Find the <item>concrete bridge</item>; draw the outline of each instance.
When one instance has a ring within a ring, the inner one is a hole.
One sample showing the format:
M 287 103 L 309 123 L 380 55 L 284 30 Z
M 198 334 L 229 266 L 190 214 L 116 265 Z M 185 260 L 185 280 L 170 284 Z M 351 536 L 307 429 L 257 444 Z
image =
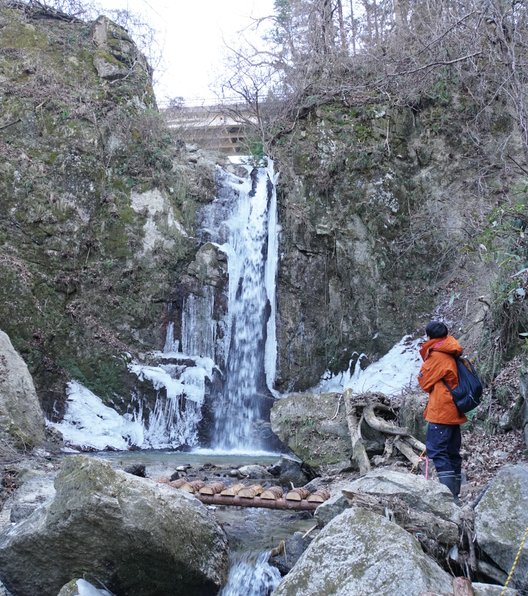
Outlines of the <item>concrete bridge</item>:
M 250 142 L 251 132 L 257 122 L 255 115 L 248 108 L 246 104 L 223 104 L 170 108 L 164 111 L 168 126 L 173 129 L 177 138 L 189 143 L 193 143 L 200 147 L 222 152 L 228 155 L 246 155 L 250 153 Z

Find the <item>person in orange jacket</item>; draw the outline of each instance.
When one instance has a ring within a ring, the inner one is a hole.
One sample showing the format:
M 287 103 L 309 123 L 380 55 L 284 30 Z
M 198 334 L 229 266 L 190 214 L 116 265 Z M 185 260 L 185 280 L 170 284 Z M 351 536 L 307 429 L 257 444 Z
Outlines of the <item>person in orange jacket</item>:
M 440 482 L 448 487 L 457 502 L 460 489 L 462 459 L 460 455 L 461 439 L 460 425 L 467 421 L 466 416 L 457 409 L 446 383 L 452 388 L 458 386 L 458 378 L 455 358 L 462 354 L 463 349 L 456 339 L 448 334 L 448 330 L 444 322 L 432 321 L 425 327 L 428 338 L 419 349 L 423 362 L 418 377 L 418 381 L 421 387 L 429 395 L 426 407 L 423 414 L 428 423 L 426 437 L 426 454 L 433 462 Z

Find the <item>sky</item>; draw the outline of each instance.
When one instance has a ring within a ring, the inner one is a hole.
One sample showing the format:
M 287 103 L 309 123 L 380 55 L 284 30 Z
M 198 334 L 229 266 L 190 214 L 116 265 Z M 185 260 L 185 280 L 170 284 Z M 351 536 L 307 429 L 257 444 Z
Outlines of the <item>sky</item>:
M 252 23 L 252 19 L 262 18 L 273 14 L 273 0 L 99 0 L 98 4 L 107 9 L 126 9 L 139 15 L 157 32 L 156 41 L 163 59 L 154 72 L 155 90 L 158 102 L 163 105 L 168 98 L 184 97 L 187 104 L 201 103 L 202 99 L 215 101 L 216 97 L 211 87 L 223 69 L 223 61 L 226 51 L 224 40 L 231 45 L 236 45 L 242 31 Z

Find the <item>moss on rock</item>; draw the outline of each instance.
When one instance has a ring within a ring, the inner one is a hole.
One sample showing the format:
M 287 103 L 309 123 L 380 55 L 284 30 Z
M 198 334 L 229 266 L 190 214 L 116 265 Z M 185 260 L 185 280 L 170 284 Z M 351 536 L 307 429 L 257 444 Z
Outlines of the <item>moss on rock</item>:
M 0 78 L 5 83 L 0 96 L 2 137 L 0 141 L 0 195 L 3 207 L 0 217 L 0 237 L 4 246 L 0 258 L 0 317 L 9 336 L 30 367 L 41 400 L 49 416 L 61 413 L 65 383 L 72 378 L 78 379 L 106 400 L 121 400 L 129 395 L 130 381 L 122 355 L 160 347 L 164 304 L 194 250 L 192 220 L 179 228 L 167 224 L 202 198 L 203 186 L 186 182 L 193 177 L 180 160 L 178 151 L 156 107 L 149 66 L 125 31 L 107 19 L 89 23 L 48 18 L 45 11 L 19 6 L 11 9 L 1 5 Z M 144 251 L 145 215 L 132 209 L 131 192 L 156 189 L 166 198 L 167 210 L 153 221 L 159 242 Z M 93 64 L 98 57 L 117 68 L 117 75 L 109 77 Z

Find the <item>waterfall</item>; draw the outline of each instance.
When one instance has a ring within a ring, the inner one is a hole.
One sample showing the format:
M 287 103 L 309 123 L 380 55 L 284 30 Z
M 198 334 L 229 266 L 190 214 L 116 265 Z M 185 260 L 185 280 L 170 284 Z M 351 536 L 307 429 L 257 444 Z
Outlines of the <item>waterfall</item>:
M 227 583 L 220 592 L 219 596 L 268 596 L 277 587 L 281 580 L 281 575 L 277 568 L 271 566 L 268 562 L 269 556 L 269 552 L 263 552 L 258 554 L 254 553 L 246 553 L 231 557 L 229 574 Z
M 256 427 L 270 403 L 275 372 L 276 348 L 275 323 L 275 283 L 278 251 L 275 178 L 271 161 L 267 168 L 254 169 L 248 181 L 235 194 L 237 200 L 226 223 L 227 237 L 223 249 L 227 255 L 229 283 L 225 341 L 226 377 L 223 394 L 214 402 L 214 447 L 221 449 L 258 450 L 262 445 Z
M 176 339 L 174 322 L 168 323 L 163 351 L 151 355 L 152 365 L 133 363 L 128 367 L 142 381 L 150 381 L 156 393 L 155 403 L 140 394 L 136 400 L 132 419 L 144 425 L 145 446 L 157 448 L 199 445 L 202 430 L 210 446 L 218 450 L 253 452 L 263 450 L 262 423 L 267 421 L 274 394 L 273 387 L 276 370 L 275 294 L 278 254 L 278 231 L 274 165 L 270 160 L 266 167 L 247 169 L 249 176 L 241 178 L 218 168 L 218 194 L 214 201 L 202 209 L 199 233 L 200 240 L 226 256 L 228 281 L 224 291 L 206 283 L 193 286 L 184 296 L 181 313 L 181 337 Z
M 166 337 L 164 346 L 163 351 L 165 353 L 178 352 L 179 348 L 179 342 L 174 336 L 174 322 L 170 322 L 167 327 L 166 333 Z
M 214 297 L 214 292 L 212 286 L 205 286 L 203 289 L 203 295 L 199 296 L 194 294 L 190 294 L 185 298 L 183 310 L 182 325 L 182 350 L 184 354 L 195 355 L 202 357 L 214 358 L 215 344 L 215 325 L 213 319 Z
M 174 322 L 167 325 L 165 342 L 163 352 L 154 354 L 159 363 L 155 366 L 133 363 L 128 368 L 142 381 L 149 381 L 158 394 L 153 407 L 147 407 L 145 399 L 138 399 L 132 417 L 135 422 L 140 422 L 144 427 L 143 447 L 160 448 L 178 447 L 183 445 L 194 447 L 198 445 L 198 426 L 202 418 L 202 409 L 205 397 L 207 381 L 212 378 L 214 363 L 207 355 L 211 352 L 209 334 L 202 334 L 202 341 L 192 343 L 184 333 L 182 343 L 184 348 L 190 348 L 204 354 L 193 359 L 179 352 L 179 341 L 174 338 Z M 210 328 L 210 312 L 207 307 L 207 295 L 203 302 L 190 295 L 189 308 L 188 327 L 203 320 L 203 312 L 205 308 L 207 322 Z

